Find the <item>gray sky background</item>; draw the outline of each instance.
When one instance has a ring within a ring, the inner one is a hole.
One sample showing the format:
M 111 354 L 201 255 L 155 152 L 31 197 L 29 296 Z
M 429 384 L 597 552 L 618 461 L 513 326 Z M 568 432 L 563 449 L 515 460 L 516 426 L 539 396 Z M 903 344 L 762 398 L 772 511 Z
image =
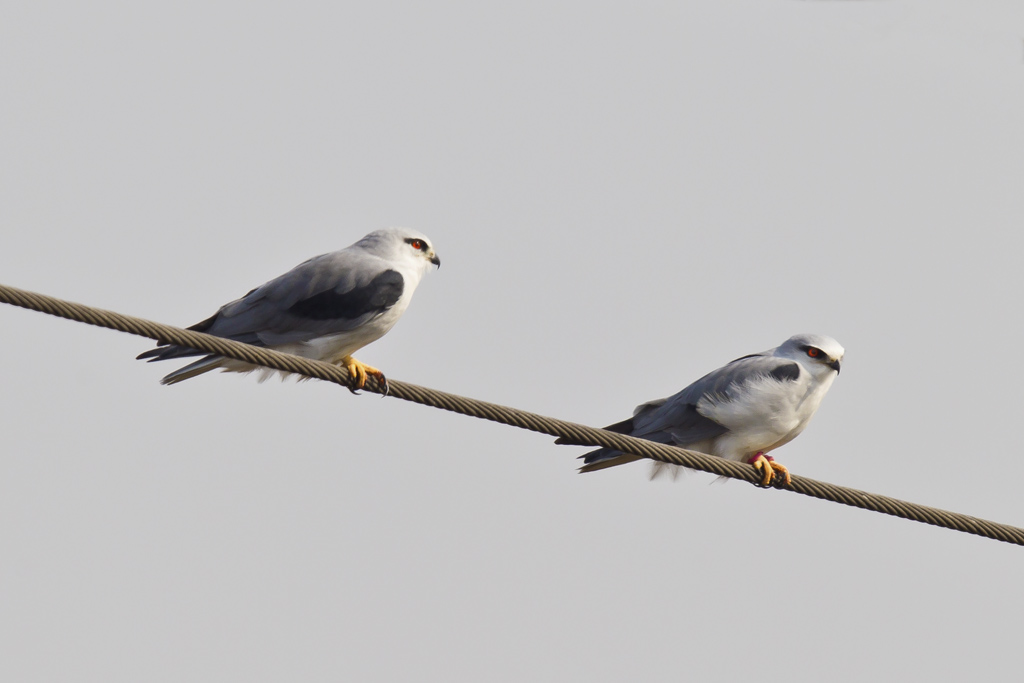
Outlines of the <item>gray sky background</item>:
M 7 3 L 0 26 L 0 282 L 169 323 L 186 325 L 312 255 L 344 247 L 374 228 L 407 224 L 434 240 L 445 265 L 425 278 L 407 315 L 387 337 L 356 355 L 395 378 L 599 426 L 627 417 L 637 403 L 672 393 L 717 366 L 806 330 L 835 336 L 848 350 L 843 372 L 807 432 L 777 454 L 797 474 L 1024 526 L 1020 445 L 1024 178 L 1024 5 L 1017 0 L 833 2 L 708 0 L 685 3 L 524 2 L 488 3 Z M 581 449 L 556 446 L 546 437 L 326 385 L 214 374 L 165 388 L 157 380 L 175 365 L 134 362 L 148 341 L 3 306 L 0 310 L 0 679 L 13 681 L 530 680 L 1008 680 L 1019 665 L 1024 549 L 737 482 L 716 486 L 708 474 L 648 482 L 645 462 L 583 477 L 574 472 Z

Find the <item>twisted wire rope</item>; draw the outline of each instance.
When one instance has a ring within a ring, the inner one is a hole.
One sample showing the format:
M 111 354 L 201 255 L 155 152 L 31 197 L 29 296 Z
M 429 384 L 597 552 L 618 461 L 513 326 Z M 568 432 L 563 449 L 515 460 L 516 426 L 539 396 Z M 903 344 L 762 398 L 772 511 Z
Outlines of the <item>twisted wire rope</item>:
M 574 445 L 607 447 L 662 462 L 699 470 L 756 484 L 763 476 L 754 467 L 697 452 L 633 437 L 407 383 L 390 380 L 387 394 L 399 399 L 565 439 Z M 0 284 L 0 302 L 67 319 L 186 347 L 349 387 L 351 380 L 348 372 L 342 367 L 88 306 Z M 1018 545 L 1024 545 L 1024 529 L 794 475 L 786 489 L 803 495 Z M 365 387 L 367 391 L 384 394 L 384 388 L 375 377 L 369 377 Z

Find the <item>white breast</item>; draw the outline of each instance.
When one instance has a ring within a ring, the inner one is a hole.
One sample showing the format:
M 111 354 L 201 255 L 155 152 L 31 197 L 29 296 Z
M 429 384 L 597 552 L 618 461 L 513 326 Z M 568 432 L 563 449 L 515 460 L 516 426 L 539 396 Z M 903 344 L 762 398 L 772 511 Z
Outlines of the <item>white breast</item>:
M 729 432 L 716 439 L 713 448 L 715 454 L 728 459 L 741 461 L 760 451 L 767 452 L 786 444 L 801 433 L 819 406 L 832 381 L 834 374 L 823 382 L 817 382 L 805 371 L 794 381 L 779 381 L 771 377 L 759 377 L 749 382 L 729 400 L 715 401 L 706 396 L 698 404 L 698 412 L 728 428 Z

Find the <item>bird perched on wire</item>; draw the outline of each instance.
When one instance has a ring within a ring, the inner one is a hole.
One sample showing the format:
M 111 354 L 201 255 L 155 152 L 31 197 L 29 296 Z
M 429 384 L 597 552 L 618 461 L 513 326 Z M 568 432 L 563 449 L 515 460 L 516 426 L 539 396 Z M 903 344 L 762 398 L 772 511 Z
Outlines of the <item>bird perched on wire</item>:
M 353 378 L 352 390 L 363 388 L 369 375 L 375 376 L 387 387 L 386 380 L 380 370 L 354 359 L 351 354 L 386 334 L 404 313 L 419 282 L 431 265 L 440 267 L 440 260 L 428 239 L 420 233 L 402 228 L 375 230 L 347 248 L 312 258 L 234 301 L 222 306 L 215 315 L 187 329 L 344 366 Z M 161 384 L 174 384 L 217 368 L 227 371 L 248 372 L 257 369 L 255 365 L 175 345 L 162 344 L 156 348 L 141 354 L 137 358 L 153 361 L 199 356 L 204 357 L 169 374 L 161 380 Z
M 671 397 L 650 401 L 637 407 L 632 418 L 606 427 L 611 431 L 752 464 L 763 472 L 762 486 L 769 486 L 778 472 L 777 486 L 790 483 L 789 471 L 767 454 L 797 437 L 805 428 L 838 374 L 845 349 L 831 337 L 811 334 L 801 334 L 792 337 L 776 348 L 742 357 L 708 374 Z M 602 448 L 585 454 L 581 472 L 590 472 L 634 461 L 641 457 L 608 448 Z M 664 464 L 655 463 L 655 476 Z M 556 443 L 572 443 L 560 438 Z

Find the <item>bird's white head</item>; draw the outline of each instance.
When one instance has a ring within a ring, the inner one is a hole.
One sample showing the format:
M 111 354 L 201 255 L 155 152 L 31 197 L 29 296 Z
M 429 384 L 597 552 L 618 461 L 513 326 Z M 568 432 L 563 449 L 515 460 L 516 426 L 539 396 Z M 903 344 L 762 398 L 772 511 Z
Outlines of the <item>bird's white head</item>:
M 431 264 L 440 267 L 440 260 L 428 238 L 421 233 L 405 228 L 390 228 L 371 232 L 354 245 L 380 258 L 401 264 L 424 273 Z
M 837 341 L 828 336 L 813 334 L 799 334 L 790 338 L 776 348 L 773 355 L 792 359 L 797 361 L 814 376 L 820 379 L 830 375 L 839 373 L 845 350 Z

